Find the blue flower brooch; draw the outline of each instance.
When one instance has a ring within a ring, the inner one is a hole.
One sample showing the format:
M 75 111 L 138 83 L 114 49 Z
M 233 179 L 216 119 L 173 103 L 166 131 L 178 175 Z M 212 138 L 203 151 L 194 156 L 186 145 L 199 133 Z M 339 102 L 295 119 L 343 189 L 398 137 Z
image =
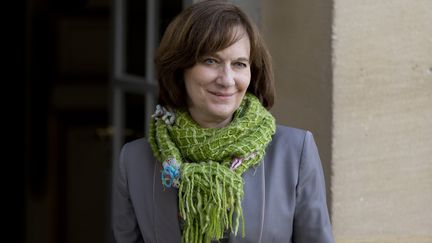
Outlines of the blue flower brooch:
M 176 160 L 175 158 L 171 158 L 162 163 L 163 169 L 161 174 L 162 184 L 166 187 L 168 188 L 173 187 L 177 188 L 179 187 L 180 179 L 180 165 Z

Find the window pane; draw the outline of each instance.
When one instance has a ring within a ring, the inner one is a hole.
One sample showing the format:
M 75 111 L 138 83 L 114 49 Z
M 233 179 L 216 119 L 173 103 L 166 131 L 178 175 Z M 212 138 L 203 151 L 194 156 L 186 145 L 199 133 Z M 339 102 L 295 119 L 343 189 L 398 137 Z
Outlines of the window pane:
M 125 141 L 127 142 L 144 136 L 144 129 L 146 125 L 144 117 L 145 115 L 145 96 L 137 94 L 126 93 L 125 98 L 125 137 Z
M 147 1 L 139 0 L 126 0 L 126 32 L 125 47 L 126 51 L 125 55 L 126 63 L 126 73 L 140 76 L 145 77 L 146 73 L 145 72 L 146 44 L 146 32 L 147 18 L 146 7 Z
M 160 16 L 159 23 L 159 35 L 158 42 L 159 42 L 166 28 L 171 21 L 176 15 L 180 13 L 182 9 L 183 1 L 181 0 L 161 0 L 163 1 L 159 1 L 159 18 Z

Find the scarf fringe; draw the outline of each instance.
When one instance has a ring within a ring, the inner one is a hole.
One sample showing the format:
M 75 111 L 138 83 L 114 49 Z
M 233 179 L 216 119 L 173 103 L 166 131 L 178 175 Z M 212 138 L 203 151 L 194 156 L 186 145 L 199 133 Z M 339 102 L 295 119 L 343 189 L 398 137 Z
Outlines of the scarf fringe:
M 185 221 L 183 232 L 183 243 L 196 242 L 209 242 L 213 239 L 219 239 L 223 238 L 225 230 L 237 234 L 241 219 L 242 231 L 243 238 L 245 234 L 244 222 L 241 204 L 244 195 L 243 188 L 243 182 L 241 176 L 235 173 L 227 167 L 215 162 L 207 162 L 205 163 L 185 163 L 182 167 L 182 182 L 179 188 L 179 203 L 180 215 Z

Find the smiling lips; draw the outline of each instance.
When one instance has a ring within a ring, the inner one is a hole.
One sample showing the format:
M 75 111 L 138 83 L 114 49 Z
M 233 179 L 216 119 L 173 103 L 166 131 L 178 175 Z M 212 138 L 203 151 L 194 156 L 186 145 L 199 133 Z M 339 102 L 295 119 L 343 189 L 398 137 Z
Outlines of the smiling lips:
M 209 91 L 209 93 L 218 97 L 223 98 L 228 98 L 234 95 L 234 94 L 229 93 L 213 92 Z

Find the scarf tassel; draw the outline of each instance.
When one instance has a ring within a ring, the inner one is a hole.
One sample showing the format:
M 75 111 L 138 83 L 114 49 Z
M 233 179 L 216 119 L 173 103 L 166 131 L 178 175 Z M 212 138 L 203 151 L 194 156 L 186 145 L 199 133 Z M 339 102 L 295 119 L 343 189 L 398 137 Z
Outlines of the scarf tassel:
M 243 185 L 241 176 L 235 173 L 227 167 L 215 162 L 208 162 L 206 163 L 186 163 L 182 165 L 182 182 L 179 188 L 179 203 L 180 215 L 185 221 L 183 232 L 182 242 L 186 243 L 193 242 L 209 242 L 214 239 L 222 239 L 226 230 L 236 235 L 240 224 L 240 219 L 242 222 L 242 234 L 244 238 L 244 223 L 241 203 L 243 196 Z

